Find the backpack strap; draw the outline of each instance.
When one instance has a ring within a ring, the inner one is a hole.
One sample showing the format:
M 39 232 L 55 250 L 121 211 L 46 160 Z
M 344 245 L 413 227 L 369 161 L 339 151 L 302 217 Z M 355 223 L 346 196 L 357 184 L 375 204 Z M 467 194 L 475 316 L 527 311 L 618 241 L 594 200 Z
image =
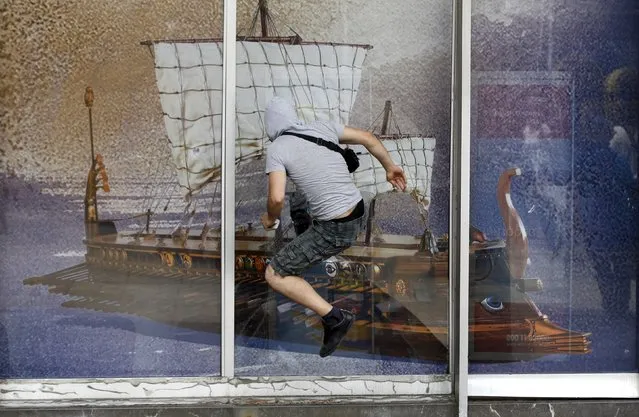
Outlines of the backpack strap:
M 323 139 L 315 137 L 302 134 L 285 131 L 280 135 L 290 135 L 295 136 L 300 138 L 314 143 L 321 146 L 325 147 L 341 154 L 344 156 L 344 151 L 341 147 L 336 144 L 332 142 L 327 141 Z
M 300 138 L 314 143 L 318 145 L 323 146 L 340 154 L 343 158 L 347 166 L 349 172 L 352 173 L 358 168 L 360 164 L 357 155 L 354 150 L 349 148 L 345 150 L 336 144 L 322 139 L 311 136 L 286 131 L 281 134 L 284 135 L 290 135 L 295 136 Z

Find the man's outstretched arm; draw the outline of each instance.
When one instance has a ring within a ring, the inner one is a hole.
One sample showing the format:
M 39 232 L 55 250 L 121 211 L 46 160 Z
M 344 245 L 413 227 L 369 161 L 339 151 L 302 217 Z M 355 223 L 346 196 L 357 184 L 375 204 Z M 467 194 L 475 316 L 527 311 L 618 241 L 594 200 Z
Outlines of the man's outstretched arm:
M 354 144 L 363 145 L 382 165 L 386 171 L 387 175 L 387 180 L 394 186 L 403 191 L 406 189 L 406 180 L 405 175 L 401 167 L 397 166 L 392 160 L 387 150 L 378 138 L 370 132 L 365 130 L 345 126 L 343 134 L 339 139 L 342 144 Z

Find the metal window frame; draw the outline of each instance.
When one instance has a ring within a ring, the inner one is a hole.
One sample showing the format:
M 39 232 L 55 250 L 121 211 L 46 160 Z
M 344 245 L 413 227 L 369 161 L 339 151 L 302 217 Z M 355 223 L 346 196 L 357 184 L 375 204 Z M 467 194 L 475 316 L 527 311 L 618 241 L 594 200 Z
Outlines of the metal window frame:
M 236 0 L 224 0 L 223 63 L 223 99 L 222 108 L 223 112 L 222 135 L 222 185 L 221 196 L 222 200 L 221 221 L 222 228 L 221 233 L 222 242 L 221 255 L 221 291 L 222 295 L 221 310 L 221 376 L 226 377 L 233 377 L 235 372 L 234 362 L 235 357 L 235 252 L 235 162 L 236 110 L 235 106 L 236 74 Z
M 0 385 L 0 408 L 40 408 L 119 406 L 160 405 L 190 405 L 219 403 L 223 404 L 238 403 L 266 404 L 271 403 L 283 404 L 317 400 L 322 397 L 323 402 L 378 402 L 384 400 L 395 403 L 429 401 L 434 397 L 449 397 L 453 386 L 446 376 L 410 376 L 395 378 L 382 376 L 296 377 L 238 377 L 234 378 L 214 377 L 152 378 L 57 379 L 41 380 L 10 380 Z
M 568 373 L 564 374 L 467 374 L 467 390 L 466 394 L 468 398 L 545 398 L 552 399 L 556 398 L 569 399 L 634 399 L 639 398 L 639 373 Z M 472 29 L 472 21 L 469 16 L 464 15 L 462 26 L 466 39 L 470 44 Z M 468 77 L 462 80 L 471 83 L 470 88 L 463 92 L 470 92 L 474 78 L 469 68 Z M 470 112 L 462 118 L 462 123 L 470 123 L 470 130 L 473 122 Z M 471 104 L 471 95 L 464 96 L 465 105 Z M 467 8 L 471 10 L 470 1 L 461 0 Z M 465 56 L 466 50 L 461 55 Z M 561 78 L 560 72 L 557 77 Z
M 236 42 L 227 42 L 236 37 L 236 0 L 224 0 L 224 66 L 223 105 L 224 115 L 222 151 L 224 164 L 222 168 L 222 234 L 224 243 L 222 255 L 222 316 L 223 320 L 222 333 L 222 377 L 234 378 L 235 347 L 234 342 L 235 333 L 234 324 L 235 294 L 235 258 L 234 254 L 235 238 L 235 129 L 236 111 L 235 102 L 236 80 Z M 314 385 L 321 384 L 328 388 L 328 392 L 334 393 L 342 391 L 345 385 L 355 384 L 347 391 L 358 392 L 356 386 L 362 382 L 373 385 L 380 381 L 386 381 L 389 386 L 393 386 L 393 393 L 400 396 L 407 395 L 418 395 L 410 385 L 416 383 L 426 389 L 420 395 L 433 393 L 442 394 L 453 394 L 452 383 L 453 377 L 450 373 L 446 375 L 410 375 L 375 377 L 338 377 L 344 382 L 332 383 L 324 377 L 296 377 L 285 380 Z M 375 391 L 366 390 L 368 395 L 389 395 L 383 389 Z M 289 390 L 290 386 L 286 383 L 282 393 L 288 396 L 297 394 Z M 453 264 L 459 264 L 458 258 L 451 256 L 449 261 Z M 354 378 L 355 382 L 346 381 L 345 378 Z M 246 378 L 251 383 L 255 383 L 256 379 Z M 437 388 L 431 389 L 431 384 L 435 384 Z M 467 356 L 467 346 L 465 355 L 460 349 L 461 354 Z M 451 284 L 450 293 L 453 293 Z M 312 391 L 317 395 L 318 391 Z M 449 319 L 449 329 L 451 324 Z
M 459 417 L 468 416 L 469 299 L 469 248 L 467 238 L 470 225 L 470 150 L 471 108 L 471 32 L 472 0 L 455 0 L 453 4 L 453 36 L 451 106 L 451 151 L 450 174 L 450 221 L 449 272 L 451 287 L 449 333 L 452 338 L 449 344 L 451 362 L 450 367 L 454 385 L 454 395 L 457 402 Z
M 43 408 L 147 405 L 185 405 L 221 403 L 225 404 L 262 399 L 263 404 L 322 400 L 324 404 L 332 401 L 358 403 L 380 402 L 401 403 L 431 402 L 435 398 L 442 397 L 450 399 L 453 394 L 453 375 L 419 375 L 319 376 L 235 377 L 234 283 L 235 255 L 235 149 L 234 142 L 235 134 L 236 42 L 225 42 L 236 37 L 236 0 L 225 0 L 224 5 L 223 88 L 222 199 L 222 282 L 221 377 L 139 378 L 83 378 L 32 380 L 8 380 L 0 383 L 0 408 Z M 452 294 L 453 282 L 451 278 L 451 305 L 457 305 L 457 294 Z M 460 264 L 459 258 L 451 258 L 451 265 Z M 452 348 L 464 357 L 464 349 Z M 456 326 L 457 330 L 465 334 L 464 327 Z M 451 336 L 452 347 L 457 341 Z
M 597 374 L 590 373 L 588 374 L 473 374 L 469 375 L 468 393 L 470 397 L 478 398 L 501 397 L 534 398 L 555 398 L 614 399 L 634 399 L 639 398 L 639 373 L 619 373 Z
M 224 116 L 222 152 L 224 164 L 222 168 L 222 199 L 222 233 L 224 241 L 222 257 L 222 274 L 223 278 L 222 295 L 222 316 L 224 324 L 222 328 L 222 377 L 234 378 L 235 347 L 234 342 L 234 321 L 235 295 L 234 291 L 235 269 L 234 255 L 235 235 L 235 149 L 234 145 L 236 112 L 235 103 L 236 77 L 236 43 L 226 41 L 235 38 L 236 28 L 236 0 L 224 0 L 224 69 L 223 102 Z M 338 377 L 342 381 L 336 384 L 325 377 L 300 377 L 279 379 L 313 386 L 319 384 L 323 385 L 332 395 L 343 390 L 346 385 L 354 384 L 354 388 L 347 388 L 350 393 L 357 393 L 359 384 L 378 386 L 378 382 L 383 381 L 392 388 L 392 393 L 398 396 L 432 394 L 453 394 L 452 382 L 453 378 L 450 372 L 448 375 L 414 375 L 374 377 Z M 379 388 L 373 391 L 366 390 L 365 395 L 390 395 L 383 389 Z M 286 396 L 295 395 L 286 383 L 281 393 Z M 425 387 L 425 391 L 415 392 L 414 384 Z M 459 264 L 458 258 L 451 256 L 451 264 Z M 253 384 L 260 379 L 242 378 Z M 453 300 L 452 279 L 451 279 L 450 293 Z M 320 394 L 316 390 L 312 390 L 315 395 Z M 449 328 L 453 325 L 449 319 Z M 453 301 L 452 305 L 460 304 Z M 452 358 L 448 364 L 452 365 Z
M 639 374 L 574 374 L 504 375 L 468 374 L 468 295 L 468 245 L 464 238 L 469 225 L 470 177 L 471 82 L 471 28 L 472 0 L 453 0 L 452 90 L 451 97 L 451 159 L 450 236 L 451 240 L 449 334 L 450 370 L 448 375 L 373 376 L 273 377 L 235 377 L 234 287 L 235 171 L 233 141 L 225 139 L 223 143 L 222 212 L 223 236 L 234 236 L 223 240 L 223 280 L 221 377 L 52 379 L 42 380 L 10 380 L 0 382 L 0 408 L 92 406 L 171 405 L 222 404 L 261 400 L 263 404 L 308 401 L 367 403 L 372 401 L 394 403 L 428 401 L 441 396 L 455 398 L 458 403 L 458 416 L 468 416 L 468 397 L 590 398 L 639 398 Z M 224 42 L 223 133 L 225 138 L 235 138 L 235 72 L 236 42 Z M 224 39 L 236 39 L 236 0 L 224 0 Z

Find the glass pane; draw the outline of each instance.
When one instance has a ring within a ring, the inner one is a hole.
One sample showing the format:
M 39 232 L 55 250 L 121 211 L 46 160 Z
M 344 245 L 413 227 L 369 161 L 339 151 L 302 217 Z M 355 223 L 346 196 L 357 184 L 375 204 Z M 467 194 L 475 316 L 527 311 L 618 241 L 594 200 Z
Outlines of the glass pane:
M 3 140 L 0 257 L 0 378 L 38 378 L 187 376 L 218 375 L 220 370 L 220 271 L 217 241 L 220 219 L 219 177 L 207 165 L 210 155 L 219 153 L 219 145 L 209 146 L 219 134 L 221 100 L 220 83 L 207 69 L 208 51 L 191 43 L 152 42 L 141 46 L 141 35 L 163 39 L 193 36 L 192 26 L 213 27 L 212 21 L 221 22 L 221 8 L 202 11 L 162 4 L 92 5 L 91 9 L 56 8 L 20 9 L 19 2 L 8 5 L 15 30 L 5 42 L 12 46 L 9 60 L 14 82 L 2 85 L 13 100 L 2 126 L 7 127 L 7 146 Z M 38 36 L 29 36 L 34 20 L 39 22 Z M 210 227 L 209 240 L 202 241 L 201 229 Z M 188 205 L 184 197 L 201 185 Z M 176 12 L 184 12 L 183 19 L 168 18 Z
M 638 368 L 637 333 L 637 277 L 639 257 L 639 218 L 637 117 L 639 94 L 637 72 L 637 4 L 628 0 L 575 2 L 547 1 L 528 3 L 509 1 L 475 1 L 472 25 L 473 85 L 471 196 L 471 223 L 485 234 L 486 242 L 473 242 L 471 258 L 470 351 L 471 371 L 481 373 L 636 372 Z
M 260 9 L 256 4 L 240 5 L 238 26 L 241 34 L 255 37 L 238 42 L 237 90 L 238 156 L 242 161 L 237 170 L 236 301 L 236 374 L 241 375 L 287 375 L 444 374 L 448 364 L 448 256 L 447 247 L 449 184 L 451 2 L 432 1 L 426 10 L 416 1 L 393 3 L 391 14 L 386 3 L 364 8 L 349 1 L 331 1 L 299 8 L 290 0 Z M 350 146 L 359 154 L 360 166 L 350 177 L 339 153 L 295 136 L 281 136 L 271 143 L 267 132 L 280 129 L 266 111 L 273 95 L 283 98 L 293 109 L 281 129 L 294 128 L 296 132 L 337 141 L 343 124 L 374 132 L 409 181 L 406 191 L 393 191 L 384 169 L 362 144 Z M 266 171 L 280 173 L 280 185 L 289 170 L 278 229 L 265 229 L 260 216 L 267 211 L 268 178 Z M 334 308 L 338 310 L 334 322 L 352 313 L 352 326 L 334 352 L 328 357 L 321 357 L 324 335 L 323 317 Z M 288 278 L 273 277 L 270 286 L 264 277 L 270 264 Z M 332 222 L 336 217 L 345 216 L 355 207 L 351 220 Z M 288 290 L 303 287 L 301 299 Z M 364 202 L 361 217 L 356 205 L 361 198 Z M 276 152 L 278 141 L 290 143 Z M 292 126 L 291 119 L 299 119 L 302 125 Z M 338 124 L 317 124 L 318 119 Z M 301 39 L 289 38 L 299 32 Z

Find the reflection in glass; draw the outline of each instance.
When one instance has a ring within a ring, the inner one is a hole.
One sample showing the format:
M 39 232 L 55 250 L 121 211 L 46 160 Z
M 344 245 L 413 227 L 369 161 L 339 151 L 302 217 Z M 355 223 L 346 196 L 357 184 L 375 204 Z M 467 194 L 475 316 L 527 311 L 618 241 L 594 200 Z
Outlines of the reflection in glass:
M 83 184 L 67 178 L 63 185 L 48 184 L 48 192 L 37 193 L 29 184 L 30 195 L 20 195 L 25 187 L 18 179 L 8 180 L 8 195 L 15 194 L 8 216 L 12 222 L 5 248 L 10 257 L 24 270 L 47 270 L 45 274 L 21 278 L 24 286 L 18 290 L 35 295 L 38 307 L 24 311 L 10 305 L 24 296 L 10 286 L 14 298 L 8 299 L 9 307 L 22 320 L 11 319 L 1 329 L 10 336 L 0 339 L 22 341 L 8 346 L 8 361 L 1 370 L 3 376 L 24 378 L 164 376 L 219 375 L 220 353 L 220 269 L 219 242 L 220 218 L 219 171 L 206 164 L 213 163 L 220 150 L 213 140 L 220 137 L 221 82 L 215 73 L 207 73 L 206 61 L 220 56 L 217 49 L 204 51 L 187 42 L 158 41 L 144 43 L 151 49 L 155 67 L 148 65 L 147 72 L 156 74 L 158 92 L 148 91 L 150 97 L 158 93 L 168 139 L 138 132 L 137 139 L 146 145 L 140 150 L 119 137 L 111 143 L 94 136 L 94 116 L 109 108 L 89 86 L 85 90 L 85 104 L 88 109 L 88 143 L 76 146 L 85 149 L 88 173 L 72 172 L 71 177 L 86 178 Z M 21 218 L 20 207 L 31 213 L 34 204 L 40 209 L 35 222 Z M 55 257 L 80 258 L 59 268 Z M 22 251 L 41 254 L 32 260 Z M 84 225 L 84 240 L 77 230 Z M 31 251 L 29 244 L 35 245 L 40 251 Z M 123 152 L 111 157 L 114 148 Z M 7 268 L 13 280 L 14 269 Z
M 446 218 L 433 222 L 432 201 L 447 209 L 447 194 L 433 192 L 436 138 L 402 130 L 398 119 L 408 120 L 394 109 L 415 101 L 398 98 L 397 102 L 371 95 L 370 90 L 379 86 L 371 76 L 370 58 L 374 50 L 368 44 L 337 43 L 338 35 L 333 31 L 322 31 L 323 35 L 308 42 L 306 38 L 271 36 L 279 33 L 273 14 L 283 20 L 278 11 L 271 11 L 263 1 L 252 10 L 251 26 L 238 43 L 237 90 L 238 149 L 236 233 L 236 370 L 238 375 L 289 375 L 428 374 L 445 372 L 447 364 L 448 324 L 448 277 L 447 236 L 436 238 L 432 229 L 435 222 L 440 231 L 447 231 Z M 272 96 L 282 96 L 294 102 L 300 120 L 307 122 L 320 119 L 356 126 L 368 118 L 368 129 L 377 134 L 395 162 L 403 168 L 408 178 L 409 192 L 393 192 L 382 166 L 362 146 L 353 146 L 360 158 L 360 166 L 353 174 L 354 182 L 365 197 L 366 227 L 352 247 L 308 269 L 302 276 L 333 306 L 353 312 L 356 321 L 337 351 L 329 358 L 320 358 L 319 353 L 323 335 L 321 320 L 316 314 L 273 291 L 264 280 L 264 270 L 277 250 L 294 238 L 300 225 L 299 209 L 293 187 L 289 189 L 281 225 L 276 231 L 263 230 L 258 217 L 265 211 L 267 186 L 263 157 L 268 141 L 264 124 L 264 111 Z M 380 107 L 366 109 L 366 100 L 380 102 Z M 445 86 L 437 95 L 449 94 L 449 82 Z M 383 92 L 393 97 L 398 93 L 382 87 Z M 254 37 L 259 20 L 261 24 L 261 36 Z M 448 102 L 439 112 L 449 114 Z M 450 135 L 446 126 L 437 134 Z M 442 161 L 441 172 L 448 176 Z M 408 85 L 397 89 L 405 92 Z
M 493 2 L 474 2 L 473 24 L 473 104 L 471 141 L 471 221 L 490 239 L 500 240 L 505 248 L 499 274 L 511 281 L 500 289 L 471 285 L 471 297 L 481 301 L 471 313 L 471 326 L 484 314 L 501 314 L 511 323 L 505 331 L 490 330 L 491 344 L 482 344 L 471 330 L 471 371 L 480 373 L 593 372 L 635 372 L 637 368 L 637 283 L 639 243 L 639 199 L 637 175 L 637 119 L 639 94 L 637 72 L 636 6 L 630 1 L 594 1 L 582 4 L 549 0 L 527 4 L 511 1 L 497 7 Z M 470 269 L 486 274 L 500 265 L 471 255 Z M 504 173 L 518 171 L 505 197 L 488 192 L 501 184 Z M 525 254 L 515 239 L 524 236 Z M 508 207 L 511 214 L 504 217 L 504 207 Z M 520 362 L 500 363 L 513 359 Z

